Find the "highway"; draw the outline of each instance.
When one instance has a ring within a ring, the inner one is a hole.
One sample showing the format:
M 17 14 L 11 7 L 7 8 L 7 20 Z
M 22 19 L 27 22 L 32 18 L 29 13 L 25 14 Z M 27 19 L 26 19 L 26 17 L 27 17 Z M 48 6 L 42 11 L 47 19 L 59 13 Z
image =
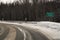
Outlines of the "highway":
M 1 24 L 0 22 L 0 29 L 1 33 L 0 31 L 0 40 L 50 40 L 48 38 L 41 33 L 36 30 L 28 28 L 21 26 L 9 24 Z M 3 26 L 3 30 L 2 32 L 1 29 Z

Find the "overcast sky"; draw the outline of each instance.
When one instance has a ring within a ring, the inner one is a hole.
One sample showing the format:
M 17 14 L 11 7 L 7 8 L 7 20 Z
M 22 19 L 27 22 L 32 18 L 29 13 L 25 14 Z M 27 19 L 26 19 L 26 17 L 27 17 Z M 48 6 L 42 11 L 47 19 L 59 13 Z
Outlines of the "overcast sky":
M 12 3 L 17 1 L 21 3 L 23 3 L 23 0 L 18 1 L 20 0 L 0 0 L 0 4 L 1 2 L 5 4 L 8 3 Z M 33 3 L 33 1 L 31 0 L 29 0 L 29 3 Z
M 18 0 L 0 0 L 0 2 L 5 3 L 12 3 Z
M 1 2 L 4 3 L 12 3 L 17 1 L 21 3 L 22 2 L 24 1 L 22 0 L 18 1 L 20 0 L 0 0 L 0 4 Z M 30 3 L 33 3 L 32 0 L 29 0 Z M 44 0 L 46 1 L 52 1 L 54 0 Z M 41 0 L 43 1 L 45 1 L 43 0 Z

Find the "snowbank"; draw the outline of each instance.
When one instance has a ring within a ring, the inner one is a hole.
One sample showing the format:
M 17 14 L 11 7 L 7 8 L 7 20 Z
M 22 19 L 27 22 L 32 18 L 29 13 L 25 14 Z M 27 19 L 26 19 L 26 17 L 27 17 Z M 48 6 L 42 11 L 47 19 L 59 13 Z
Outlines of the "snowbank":
M 41 32 L 42 31 L 43 34 L 47 35 L 47 37 L 51 37 L 51 38 L 56 40 L 60 40 L 60 23 L 51 22 L 45 21 L 41 21 L 43 22 L 32 23 L 28 24 L 30 23 L 25 23 L 25 27 L 27 24 L 28 28 L 29 26 L 33 28 L 37 28 L 36 29 L 38 28 Z
M 23 26 L 24 27 L 37 30 L 47 36 L 48 38 L 56 40 L 60 40 L 60 23 L 50 22 L 43 22 L 45 21 L 39 22 L 25 22 L 27 23 L 24 22 L 20 24 L 21 23 L 15 22 L 17 23 L 13 22 L 15 23 L 11 22 L 0 21 L 0 23 L 10 24 L 19 25 Z

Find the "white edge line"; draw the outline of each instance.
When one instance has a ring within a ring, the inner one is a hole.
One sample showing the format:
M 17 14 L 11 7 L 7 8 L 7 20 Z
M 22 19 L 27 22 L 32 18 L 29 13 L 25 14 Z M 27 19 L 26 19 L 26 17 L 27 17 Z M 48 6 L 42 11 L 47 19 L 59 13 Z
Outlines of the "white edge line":
M 22 32 L 24 36 L 24 40 L 26 40 L 26 33 L 19 27 L 15 27 L 18 29 Z

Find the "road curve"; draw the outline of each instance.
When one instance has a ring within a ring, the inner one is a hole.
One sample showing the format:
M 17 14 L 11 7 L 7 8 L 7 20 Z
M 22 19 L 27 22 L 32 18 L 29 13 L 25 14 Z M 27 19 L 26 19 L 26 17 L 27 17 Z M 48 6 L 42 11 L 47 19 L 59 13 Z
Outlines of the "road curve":
M 5 32 L 8 30 L 9 30 L 10 26 L 12 28 L 14 29 L 11 29 L 16 36 L 15 36 L 14 40 L 50 40 L 41 33 L 35 30 L 28 28 L 26 28 L 21 26 L 15 25 L 13 25 L 9 24 L 11 25 L 7 24 L 2 24 L 4 28 L 5 27 L 7 26 L 7 28 L 8 28 Z M 6 38 L 8 38 L 7 36 L 12 32 L 9 31 L 9 33 L 5 33 L 8 35 L 6 35 L 5 38 L 4 38 L 2 37 L 2 40 L 6 40 L 4 39 Z M 9 36 L 9 38 L 9 39 L 7 40 L 11 40 Z M 15 29 L 15 31 L 12 30 Z M 1 36 L 4 36 L 5 34 L 3 35 Z M 4 27 L 4 25 L 5 25 L 5 26 Z M 15 32 L 16 32 L 16 33 L 15 34 Z M 12 37 L 13 39 L 13 36 Z
M 29 33 L 31 37 L 31 40 L 50 40 L 45 36 L 44 35 L 36 30 L 33 30 L 34 29 L 26 28 L 22 26 L 16 26 L 21 28 Z M 28 38 L 28 37 L 27 38 Z M 29 39 L 28 40 L 29 40 Z
M 1 28 L 0 33 L 0 40 L 2 40 L 6 37 L 9 32 L 9 28 L 5 25 L 4 24 L 0 24 L 0 30 Z M 3 27 L 3 25 L 4 25 L 4 26 Z

